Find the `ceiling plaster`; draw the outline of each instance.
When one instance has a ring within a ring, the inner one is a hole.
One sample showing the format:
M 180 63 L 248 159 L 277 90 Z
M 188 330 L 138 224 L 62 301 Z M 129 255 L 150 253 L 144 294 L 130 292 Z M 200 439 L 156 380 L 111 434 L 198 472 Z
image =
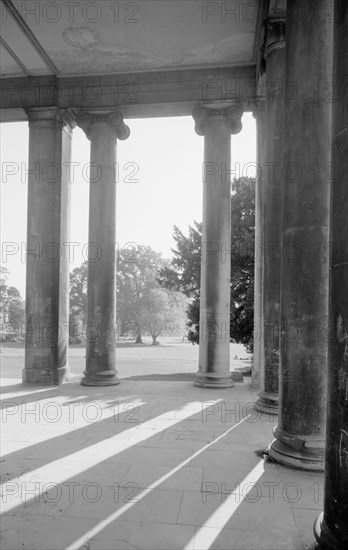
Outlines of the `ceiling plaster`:
M 255 34 L 257 27 L 257 16 L 262 0 L 244 0 L 209 3 L 198 0 L 139 0 L 135 2 L 113 2 L 106 0 L 89 3 L 100 7 L 99 19 L 95 22 L 90 21 L 98 15 L 98 10 L 83 13 L 83 8 L 88 2 L 78 2 L 74 13 L 69 12 L 66 1 L 46 2 L 13 0 L 12 5 L 17 8 L 19 18 L 9 14 L 5 6 L 1 5 L 2 37 L 31 75 L 57 74 L 61 76 L 133 72 L 150 70 L 190 68 L 220 66 L 241 66 L 255 63 Z M 7 53 L 1 56 L 1 75 L 23 75 L 23 69 Z M 216 13 L 203 18 L 202 11 L 204 4 L 216 5 Z M 37 50 L 37 43 L 51 61 L 50 65 Z M 223 5 L 235 10 L 233 15 L 223 14 Z M 119 6 L 119 12 L 115 14 L 115 5 Z M 25 22 L 22 26 L 18 23 L 18 18 Z M 54 21 L 55 13 L 61 15 Z M 131 14 L 136 5 L 138 11 Z M 51 11 L 46 10 L 51 5 Z

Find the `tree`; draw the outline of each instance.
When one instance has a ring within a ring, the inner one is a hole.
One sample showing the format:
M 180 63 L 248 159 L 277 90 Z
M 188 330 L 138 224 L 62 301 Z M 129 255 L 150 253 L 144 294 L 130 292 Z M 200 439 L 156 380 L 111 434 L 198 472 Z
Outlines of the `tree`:
M 82 339 L 81 338 L 82 327 L 86 325 L 87 319 L 87 284 L 88 262 L 86 261 L 81 264 L 81 266 L 74 269 L 70 275 L 70 300 L 69 323 L 69 331 L 70 337 L 73 341 Z
M 254 309 L 254 277 L 255 235 L 255 178 L 240 178 L 234 180 L 232 187 L 231 210 L 232 217 L 231 222 L 231 241 L 232 245 L 231 268 L 231 303 L 230 334 L 234 340 L 243 344 L 251 351 L 253 347 Z
M 21 297 L 19 291 L 14 287 L 10 287 L 11 290 L 9 292 L 10 296 L 12 296 L 11 300 L 8 306 L 8 323 L 14 327 L 23 327 L 25 323 L 25 304 Z
M 173 256 L 170 266 L 163 267 L 160 271 L 159 283 L 170 289 L 180 290 L 187 296 L 191 298 L 199 298 L 200 290 L 201 249 L 202 228 L 202 224 L 194 221 L 194 227 L 189 226 L 189 233 L 187 238 L 177 226 L 174 226 L 173 235 L 178 250 L 172 249 Z
M 16 334 L 20 334 L 23 325 L 25 321 L 25 317 L 24 302 L 19 291 L 16 287 L 9 286 L 7 282 L 8 281 L 9 271 L 5 268 L 1 266 L 0 269 L 0 317 L 2 328 L 5 328 L 5 333 L 9 336 L 11 335 L 15 337 Z
M 186 314 L 187 314 L 187 320 L 186 324 L 188 331 L 188 339 L 193 343 L 198 343 L 199 337 L 199 313 L 200 291 L 201 248 L 202 230 L 202 224 L 194 221 L 194 226 L 189 226 L 189 233 L 187 238 L 177 226 L 174 226 L 173 237 L 176 243 L 177 249 L 172 249 L 173 257 L 171 261 L 171 265 L 160 270 L 158 280 L 161 286 L 173 290 L 180 291 L 189 298 Z
M 230 333 L 231 339 L 244 344 L 252 350 L 253 334 L 253 304 L 254 282 L 254 270 L 255 182 L 254 178 L 239 178 L 232 181 L 231 208 L 231 304 Z M 175 226 L 173 235 L 177 249 L 173 251 L 173 258 L 170 266 L 160 271 L 159 282 L 163 287 L 182 291 L 187 296 L 191 298 L 187 311 L 188 319 L 188 337 L 191 342 L 198 343 L 199 337 L 200 272 L 201 262 L 201 249 L 202 227 L 200 223 L 194 222 L 194 226 L 189 226 L 189 233 L 187 237 Z
M 168 267 L 169 263 L 158 253 L 146 246 L 140 246 L 132 250 L 124 249 L 118 253 L 117 262 L 117 294 L 116 299 L 117 309 L 118 331 L 120 335 L 134 336 L 136 343 L 142 343 L 142 334 L 146 331 L 152 335 L 154 345 L 160 333 L 182 329 L 185 324 L 184 313 L 186 306 L 186 301 L 181 293 L 161 288 L 157 280 L 159 270 Z M 87 320 L 87 282 L 88 262 L 84 262 L 80 267 L 74 269 L 70 277 L 70 336 L 75 339 L 79 334 L 78 327 L 85 324 Z
M 70 311 L 72 315 L 80 317 L 85 323 L 87 315 L 87 284 L 88 262 L 86 261 L 81 264 L 81 266 L 74 269 L 70 275 Z
M 147 246 L 139 246 L 130 254 L 130 250 L 121 250 L 118 255 L 117 270 L 117 311 L 120 324 L 121 334 L 130 327 L 135 327 L 135 331 L 136 343 L 142 343 L 142 334 L 148 328 L 149 322 L 149 315 L 153 313 L 156 302 L 158 307 L 164 305 L 160 302 L 163 297 L 160 297 L 156 291 L 161 289 L 156 279 L 158 271 L 166 266 L 168 262 L 162 258 L 161 254 L 157 253 Z
M 143 327 L 149 332 L 153 340 L 152 344 L 156 345 L 158 336 L 162 333 L 166 332 L 171 334 L 180 332 L 181 335 L 184 330 L 186 318 L 185 313 L 187 302 L 183 294 L 172 290 L 163 289 L 159 287 L 151 290 L 148 294 L 148 299 L 147 304 L 143 304 L 146 310 L 146 320 Z

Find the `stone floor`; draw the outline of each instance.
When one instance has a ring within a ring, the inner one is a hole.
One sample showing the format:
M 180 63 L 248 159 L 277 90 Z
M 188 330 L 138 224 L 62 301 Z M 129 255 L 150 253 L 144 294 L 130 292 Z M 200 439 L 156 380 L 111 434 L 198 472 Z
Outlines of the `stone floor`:
M 274 417 L 254 412 L 252 405 L 256 397 L 248 377 L 227 391 L 196 388 L 192 384 L 193 352 L 183 344 L 173 349 L 156 351 L 151 372 L 151 351 L 144 349 L 140 355 L 146 358 L 137 362 L 135 352 L 122 350 L 120 359 L 121 385 L 99 388 L 81 386 L 79 382 L 83 368 L 83 355 L 72 353 L 73 375 L 71 382 L 59 387 L 36 387 L 20 384 L 19 368 L 5 368 L 13 360 L 17 365 L 23 360 L 14 353 L 1 353 L 4 370 L 2 405 L 2 549 L 92 549 L 238 549 L 253 550 L 306 549 L 313 541 L 312 524 L 322 506 L 323 486 L 321 474 L 292 470 L 261 460 L 254 451 L 267 445 L 271 440 Z

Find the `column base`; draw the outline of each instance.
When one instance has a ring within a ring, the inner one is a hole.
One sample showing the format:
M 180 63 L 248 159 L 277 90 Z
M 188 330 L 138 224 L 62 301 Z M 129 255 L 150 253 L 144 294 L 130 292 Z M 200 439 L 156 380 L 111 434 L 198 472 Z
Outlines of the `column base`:
M 232 372 L 228 376 L 211 373 L 203 373 L 198 371 L 195 376 L 194 385 L 198 387 L 213 388 L 229 388 L 234 386 L 232 378 Z
M 255 410 L 260 411 L 265 413 L 277 415 L 278 413 L 278 396 L 274 394 L 267 393 L 259 390 L 258 394 L 258 398 L 254 405 Z
M 22 369 L 22 382 L 29 384 L 54 385 L 61 385 L 69 379 L 70 373 L 70 369 L 69 365 L 53 370 L 46 369 L 42 368 L 38 369 Z
M 319 550 L 346 550 L 347 548 L 348 541 L 342 541 L 337 538 L 330 530 L 326 524 L 324 520 L 324 514 L 322 511 L 317 518 L 314 523 L 313 529 L 317 544 L 316 548 Z
M 267 449 L 269 455 L 274 461 L 291 468 L 314 471 L 324 471 L 325 453 L 325 445 L 324 441 L 311 439 L 305 436 L 303 438 L 287 435 L 284 431 L 280 430 L 276 427 L 273 433 L 276 437 Z
M 117 371 L 106 371 L 94 372 L 84 371 L 84 377 L 81 381 L 81 385 L 92 386 L 106 386 L 117 385 L 121 382 L 117 376 Z

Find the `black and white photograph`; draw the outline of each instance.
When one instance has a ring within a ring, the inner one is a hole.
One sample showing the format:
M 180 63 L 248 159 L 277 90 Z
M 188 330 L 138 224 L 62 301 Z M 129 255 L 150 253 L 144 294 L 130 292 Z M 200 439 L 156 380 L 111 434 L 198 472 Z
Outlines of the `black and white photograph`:
M 0 550 L 348 550 L 348 0 L 0 0 L 0 420 Z

